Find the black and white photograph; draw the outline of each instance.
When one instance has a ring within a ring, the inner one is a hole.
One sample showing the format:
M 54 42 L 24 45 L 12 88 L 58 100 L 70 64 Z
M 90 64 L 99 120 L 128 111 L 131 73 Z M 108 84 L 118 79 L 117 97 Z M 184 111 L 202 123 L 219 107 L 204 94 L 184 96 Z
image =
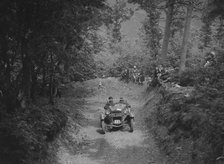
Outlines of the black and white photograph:
M 224 0 L 0 0 L 0 164 L 224 164 Z

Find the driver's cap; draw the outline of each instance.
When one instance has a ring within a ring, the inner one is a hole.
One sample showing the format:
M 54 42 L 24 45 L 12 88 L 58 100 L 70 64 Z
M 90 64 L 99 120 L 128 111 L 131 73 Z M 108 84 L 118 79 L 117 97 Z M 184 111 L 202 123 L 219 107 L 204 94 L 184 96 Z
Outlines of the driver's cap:
M 109 101 L 113 101 L 113 97 L 110 96 L 108 99 Z

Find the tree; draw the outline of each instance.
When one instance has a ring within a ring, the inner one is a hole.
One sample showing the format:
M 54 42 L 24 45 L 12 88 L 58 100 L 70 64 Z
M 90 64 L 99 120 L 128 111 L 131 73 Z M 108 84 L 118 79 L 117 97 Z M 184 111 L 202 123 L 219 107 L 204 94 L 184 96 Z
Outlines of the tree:
M 77 60 L 77 54 L 88 54 L 81 51 L 85 51 L 88 52 L 88 47 L 85 41 L 86 39 L 86 31 L 95 29 L 100 25 L 100 21 L 96 21 L 99 13 L 99 8 L 104 6 L 102 0 L 88 1 L 90 0 L 80 1 L 60 1 L 62 0 L 38 2 L 40 1 L 28 1 L 26 0 L 21 2 L 13 1 L 1 3 L 1 13 L 2 19 L 0 20 L 2 25 L 1 36 L 1 53 L 5 55 L 1 59 L 1 66 L 5 75 L 5 79 L 2 80 L 3 86 L 2 90 L 7 95 L 7 88 L 11 88 L 12 83 L 16 87 L 15 98 L 18 94 L 24 107 L 25 107 L 31 103 L 31 96 L 35 97 L 33 93 L 37 90 L 36 86 L 38 77 L 43 77 L 43 82 L 49 84 L 49 90 L 54 90 L 53 87 L 53 79 L 58 78 L 56 74 L 60 73 L 64 70 L 60 70 L 62 65 L 70 66 L 81 61 Z M 53 92 L 49 91 L 49 96 L 52 97 Z M 15 64 L 21 66 L 14 69 Z M 89 60 L 89 55 L 86 55 L 86 59 Z M 4 65 L 8 65 L 5 70 Z M 66 74 L 61 74 L 61 76 L 65 76 Z M 39 59 L 38 56 L 42 56 Z M 15 77 L 13 80 L 12 76 Z
M 93 77 L 94 71 L 94 67 L 92 53 L 94 51 L 93 40 L 88 38 L 88 34 L 92 31 L 96 30 L 101 24 L 99 20 L 99 14 L 104 5 L 103 0 L 47 0 L 43 1 L 35 0 L 25 0 L 21 1 L 13 0 L 9 1 L 3 0 L 0 3 L 0 73 L 1 76 L 0 81 L 0 133 L 1 141 L 0 156 L 8 158 L 13 157 L 14 163 L 34 163 L 37 158 L 42 158 L 46 152 L 47 143 L 54 138 L 62 126 L 61 125 L 65 126 L 66 118 L 66 114 L 53 106 L 43 107 L 34 101 L 39 94 L 40 90 L 47 95 L 51 104 L 55 101 L 54 98 L 58 83 L 63 82 L 63 78 L 80 75 L 85 79 Z M 1 161 L 0 163 L 7 163 Z
M 190 35 L 190 30 L 191 22 L 192 18 L 193 6 L 192 2 L 189 2 L 188 6 L 187 4 L 187 11 L 185 23 L 184 30 L 184 34 L 182 43 L 181 52 L 180 66 L 179 70 L 179 74 L 183 74 L 182 73 L 185 69 L 186 58 L 187 54 L 188 46 L 188 42 Z
M 114 2 L 115 1 L 110 1 L 114 3 L 110 4 L 108 4 L 106 9 L 104 12 L 103 19 L 108 31 L 108 33 L 110 48 L 112 52 L 113 53 L 120 50 L 119 46 L 118 46 L 122 38 L 120 30 L 122 25 L 122 23 L 131 18 L 131 17 L 134 13 L 131 9 L 127 7 L 127 2 L 124 0 L 117 0 Z
M 224 48 L 224 38 L 223 40 L 224 36 L 224 20 L 221 16 L 220 18 L 219 22 L 220 20 L 219 25 L 217 29 L 216 36 L 216 37 L 218 41 L 218 45 L 220 48 Z
M 172 22 L 174 11 L 174 6 L 175 0 L 168 0 L 167 3 L 167 8 L 168 8 L 166 12 L 166 18 L 165 29 L 164 36 L 163 40 L 161 53 L 160 58 L 162 59 L 160 59 L 162 63 L 166 60 L 167 52 L 168 50 L 169 40 L 171 32 L 171 28 Z
M 212 39 L 211 23 L 211 19 L 207 17 L 204 17 L 203 19 L 203 23 L 204 23 L 201 29 L 202 35 L 201 33 L 202 42 L 204 47 L 209 47 L 211 43 Z
M 160 2 L 160 1 L 151 0 L 147 1 L 141 0 L 130 0 L 130 2 L 134 2 L 140 4 L 141 8 L 146 11 L 147 15 L 147 16 L 144 22 L 143 23 L 143 27 L 145 32 L 145 36 L 144 41 L 145 41 L 145 45 L 148 49 L 149 53 L 147 53 L 155 59 L 158 57 L 159 53 L 160 44 L 159 42 L 161 38 L 161 31 L 159 27 L 159 23 L 160 13 L 158 6 Z
M 205 15 L 205 19 L 207 17 L 210 18 L 211 22 L 212 23 L 217 22 L 217 26 L 218 26 L 216 31 L 215 38 L 217 39 L 219 47 L 222 48 L 224 47 L 223 42 L 223 34 L 224 28 L 223 26 L 224 16 L 223 12 L 224 14 L 224 2 L 220 0 L 212 0 L 208 5 L 208 7 L 209 11 L 208 11 L 206 16 Z

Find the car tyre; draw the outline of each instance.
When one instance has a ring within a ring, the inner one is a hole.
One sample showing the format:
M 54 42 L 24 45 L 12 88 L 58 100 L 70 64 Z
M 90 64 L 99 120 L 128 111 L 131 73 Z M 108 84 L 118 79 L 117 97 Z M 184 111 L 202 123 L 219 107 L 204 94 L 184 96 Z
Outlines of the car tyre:
M 130 129 L 130 132 L 133 132 L 134 131 L 133 124 L 133 119 L 130 119 L 129 125 Z
M 102 133 L 105 134 L 106 132 L 106 125 L 104 121 L 101 121 L 101 123 Z

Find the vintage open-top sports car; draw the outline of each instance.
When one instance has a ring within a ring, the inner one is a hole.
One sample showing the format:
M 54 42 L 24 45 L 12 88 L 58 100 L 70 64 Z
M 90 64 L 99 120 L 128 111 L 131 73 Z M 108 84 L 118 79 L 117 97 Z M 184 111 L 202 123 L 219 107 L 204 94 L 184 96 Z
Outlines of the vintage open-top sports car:
M 130 132 L 133 132 L 133 127 L 134 115 L 131 111 L 131 108 L 127 107 L 127 105 L 122 103 L 118 103 L 113 106 L 110 106 L 109 109 L 106 110 L 104 114 L 103 112 L 100 117 L 101 125 L 101 126 L 103 133 L 105 133 L 113 128 L 122 128 L 126 125 L 128 125 L 130 129 Z

